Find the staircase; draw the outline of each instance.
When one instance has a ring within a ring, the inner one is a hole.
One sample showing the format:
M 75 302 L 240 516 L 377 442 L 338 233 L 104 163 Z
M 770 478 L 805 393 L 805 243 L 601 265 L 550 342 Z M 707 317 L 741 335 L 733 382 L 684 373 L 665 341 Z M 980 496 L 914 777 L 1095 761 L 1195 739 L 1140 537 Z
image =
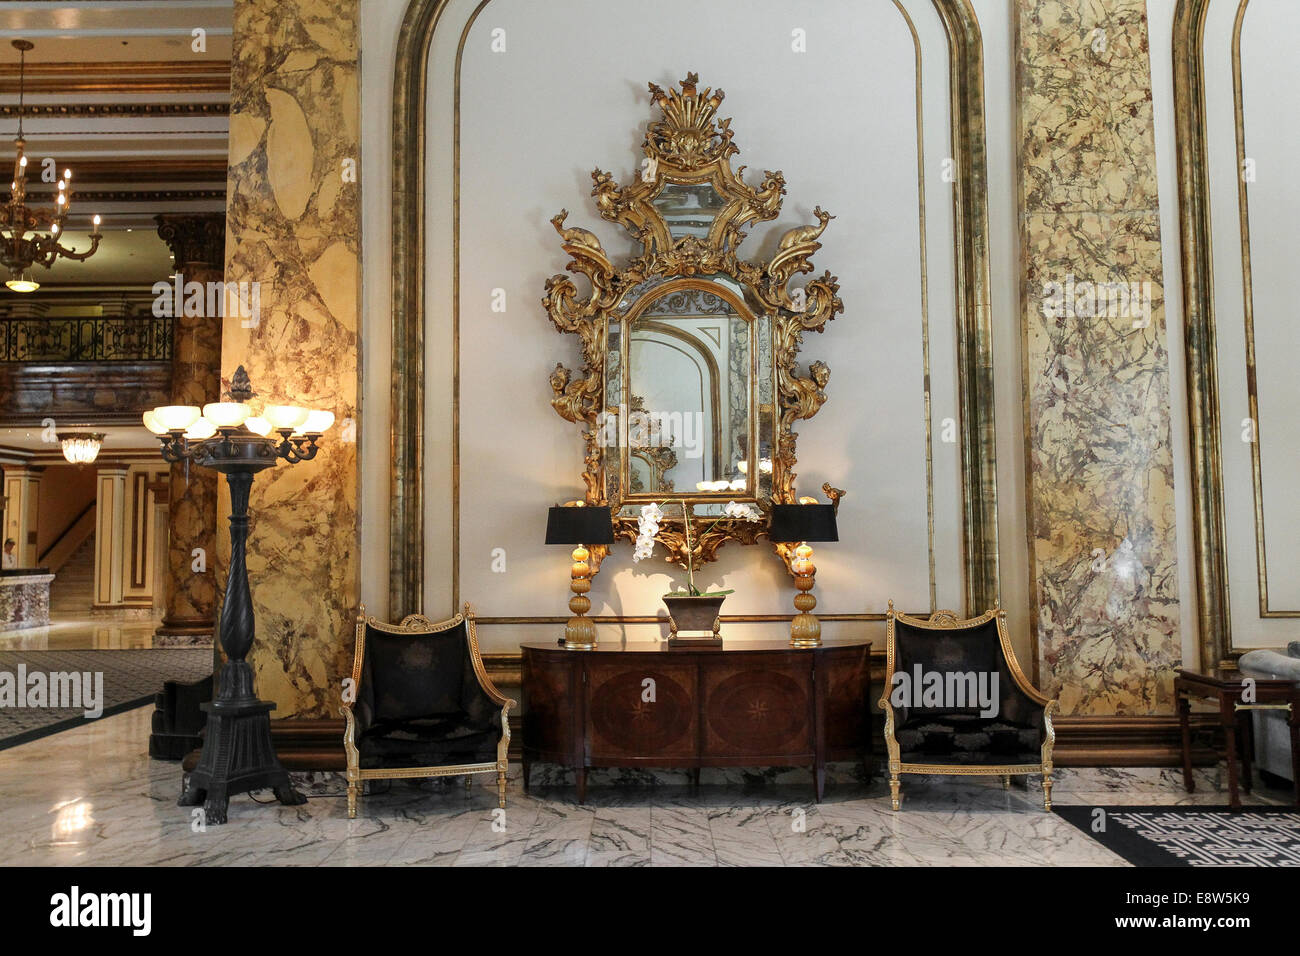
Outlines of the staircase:
M 57 573 L 50 590 L 51 616 L 57 618 L 84 618 L 89 616 L 94 599 L 93 577 L 94 571 L 94 536 L 90 535 L 78 548 Z

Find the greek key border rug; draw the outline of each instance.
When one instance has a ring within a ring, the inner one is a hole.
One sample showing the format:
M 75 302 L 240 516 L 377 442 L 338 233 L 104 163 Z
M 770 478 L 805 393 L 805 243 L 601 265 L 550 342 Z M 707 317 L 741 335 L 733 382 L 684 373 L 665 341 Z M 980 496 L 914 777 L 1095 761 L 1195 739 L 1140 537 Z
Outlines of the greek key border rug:
M 1249 806 L 1240 810 L 1190 805 L 1166 806 L 1057 806 L 1053 812 L 1135 866 L 1174 867 L 1300 867 L 1300 810 L 1293 807 Z
M 0 651 L 0 670 L 17 676 L 19 664 L 25 665 L 27 674 L 60 672 L 103 673 L 103 717 L 150 704 L 166 680 L 194 682 L 212 674 L 213 654 L 211 647 L 150 649 Z M 81 708 L 21 707 L 0 705 L 0 751 L 90 722 Z

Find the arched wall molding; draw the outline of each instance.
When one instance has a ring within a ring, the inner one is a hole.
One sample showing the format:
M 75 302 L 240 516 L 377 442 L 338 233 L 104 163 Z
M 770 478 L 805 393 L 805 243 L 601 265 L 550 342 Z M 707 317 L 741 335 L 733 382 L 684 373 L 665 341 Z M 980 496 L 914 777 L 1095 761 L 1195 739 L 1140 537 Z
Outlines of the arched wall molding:
M 955 177 L 953 186 L 958 390 L 962 412 L 960 436 L 966 611 L 975 615 L 999 602 L 994 407 L 982 43 L 978 22 L 970 0 L 931 0 L 948 34 L 951 140 Z M 389 554 L 390 617 L 423 611 L 424 567 L 423 443 L 426 213 L 425 199 L 427 72 L 433 40 L 451 0 L 410 0 L 402 23 L 395 64 L 392 116 L 393 184 L 391 447 L 392 455 Z M 491 0 L 482 0 L 471 16 L 471 22 Z M 459 130 L 459 97 L 454 105 L 454 123 Z
M 1244 650 L 1234 644 L 1231 612 L 1222 433 L 1222 397 L 1215 309 L 1215 267 L 1212 235 L 1210 164 L 1206 98 L 1205 47 L 1207 16 L 1212 0 L 1178 0 L 1174 15 L 1172 39 L 1181 252 L 1194 534 L 1193 541 L 1198 606 L 1197 637 L 1202 666 L 1231 665 Z M 1259 422 L 1254 371 L 1247 190 L 1245 181 L 1234 172 L 1241 229 L 1247 346 L 1247 388 L 1252 419 Z M 1252 448 L 1260 618 L 1297 617 L 1297 612 L 1270 610 L 1267 600 L 1258 438 Z M 1234 100 L 1238 157 L 1244 154 L 1240 51 L 1241 28 L 1249 0 L 1238 0 L 1233 26 Z

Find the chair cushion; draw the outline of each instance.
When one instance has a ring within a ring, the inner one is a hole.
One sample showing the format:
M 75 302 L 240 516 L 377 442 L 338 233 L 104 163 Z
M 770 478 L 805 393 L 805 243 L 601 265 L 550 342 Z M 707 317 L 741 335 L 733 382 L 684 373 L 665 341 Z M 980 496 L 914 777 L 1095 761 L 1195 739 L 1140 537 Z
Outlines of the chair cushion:
M 358 742 L 361 768 L 437 766 L 495 761 L 501 732 L 495 723 L 475 721 L 463 712 L 451 716 L 432 715 L 406 720 L 382 720 L 366 730 Z
M 913 717 L 895 731 L 903 763 L 927 763 L 961 765 L 1038 764 L 1041 758 L 1041 740 L 1038 728 L 1017 725 L 998 718 L 982 718 L 954 714 L 942 717 L 926 715 Z
M 462 712 L 461 701 L 462 684 L 466 661 L 465 642 L 460 627 L 448 633 L 432 634 L 398 634 L 367 628 L 366 670 L 369 678 L 364 689 L 374 695 L 371 704 L 375 723 L 421 720 L 436 716 L 454 717 Z

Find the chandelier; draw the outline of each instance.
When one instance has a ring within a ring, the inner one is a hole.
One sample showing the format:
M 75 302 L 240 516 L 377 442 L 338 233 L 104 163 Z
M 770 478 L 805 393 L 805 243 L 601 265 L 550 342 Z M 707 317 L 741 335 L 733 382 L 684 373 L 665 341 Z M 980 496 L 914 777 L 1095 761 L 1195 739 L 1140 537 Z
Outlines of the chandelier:
M 58 433 L 58 438 L 60 442 L 65 459 L 70 463 L 79 465 L 93 463 L 96 459 L 100 450 L 105 436 L 101 433 L 78 432 L 74 433 Z
M 59 257 L 82 262 L 95 254 L 101 239 L 99 214 L 93 217 L 94 229 L 90 236 L 92 243 L 87 251 L 79 253 L 62 245 L 60 239 L 71 202 L 71 169 L 65 169 L 58 183 L 53 212 L 48 213 L 28 206 L 26 200 L 26 180 L 28 160 L 24 152 L 23 120 L 25 91 L 25 54 L 34 47 L 30 41 L 18 39 L 11 42 L 20 53 L 20 89 L 18 134 L 15 140 L 16 154 L 9 202 L 0 215 L 0 263 L 11 274 L 4 284 L 12 291 L 26 293 L 35 291 L 40 285 L 29 276 L 31 267 L 38 264 L 48 269 Z

